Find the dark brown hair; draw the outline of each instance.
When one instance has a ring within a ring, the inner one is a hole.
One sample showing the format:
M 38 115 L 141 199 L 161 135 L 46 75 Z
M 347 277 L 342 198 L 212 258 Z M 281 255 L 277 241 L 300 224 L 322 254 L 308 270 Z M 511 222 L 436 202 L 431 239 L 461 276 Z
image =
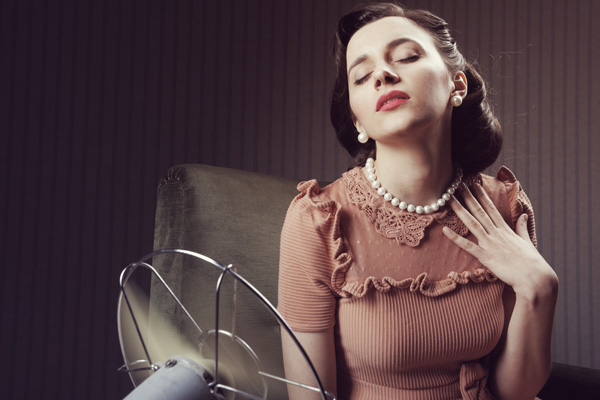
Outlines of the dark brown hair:
M 447 22 L 428 11 L 407 9 L 397 3 L 368 3 L 356 6 L 339 21 L 332 48 L 337 72 L 331 100 L 330 116 L 339 141 L 354 159 L 356 165 L 363 165 L 368 157 L 373 157 L 375 153 L 375 142 L 371 139 L 363 145 L 356 140 L 358 134 L 353 123 L 349 100 L 346 55 L 347 46 L 352 36 L 361 28 L 370 23 L 386 17 L 395 16 L 408 18 L 430 34 L 439 53 L 452 75 L 462 70 L 467 77 L 468 93 L 461 106 L 453 109 L 451 125 L 452 160 L 461 166 L 465 175 L 470 176 L 482 171 L 495 161 L 502 147 L 502 129 L 490 106 L 484 81 L 473 65 L 466 61 L 449 32 Z

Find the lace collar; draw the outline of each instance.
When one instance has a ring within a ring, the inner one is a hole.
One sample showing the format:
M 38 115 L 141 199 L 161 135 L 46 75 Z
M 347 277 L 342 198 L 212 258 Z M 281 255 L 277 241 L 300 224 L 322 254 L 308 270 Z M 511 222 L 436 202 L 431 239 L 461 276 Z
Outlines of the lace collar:
M 426 228 L 431 225 L 434 221 L 451 229 L 463 237 L 468 233 L 468 229 L 448 205 L 437 212 L 432 214 L 421 214 L 411 213 L 393 206 L 387 202 L 372 188 L 359 166 L 355 168 L 343 174 L 343 179 L 349 200 L 365 214 L 374 225 L 377 232 L 387 238 L 394 239 L 398 244 L 402 243 L 412 247 L 418 246 L 420 242 L 424 237 Z

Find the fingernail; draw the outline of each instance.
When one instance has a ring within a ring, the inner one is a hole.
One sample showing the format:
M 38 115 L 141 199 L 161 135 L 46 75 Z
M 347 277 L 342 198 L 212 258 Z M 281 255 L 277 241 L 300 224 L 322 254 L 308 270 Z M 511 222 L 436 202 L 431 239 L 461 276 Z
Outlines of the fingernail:
M 524 218 L 526 222 L 527 222 L 529 218 L 527 214 L 526 213 Z

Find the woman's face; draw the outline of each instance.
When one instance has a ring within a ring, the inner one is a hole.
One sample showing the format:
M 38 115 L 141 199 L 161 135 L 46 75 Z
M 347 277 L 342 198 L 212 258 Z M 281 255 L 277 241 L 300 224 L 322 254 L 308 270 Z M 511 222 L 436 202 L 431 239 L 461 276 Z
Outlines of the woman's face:
M 350 104 L 354 117 L 355 126 L 359 132 L 365 131 L 374 140 L 382 143 L 400 138 L 409 134 L 413 136 L 435 133 L 441 134 L 450 129 L 451 111 L 450 98 L 455 86 L 454 80 L 436 48 L 430 35 L 411 21 L 402 17 L 387 17 L 366 25 L 355 33 L 349 42 L 346 53 Z

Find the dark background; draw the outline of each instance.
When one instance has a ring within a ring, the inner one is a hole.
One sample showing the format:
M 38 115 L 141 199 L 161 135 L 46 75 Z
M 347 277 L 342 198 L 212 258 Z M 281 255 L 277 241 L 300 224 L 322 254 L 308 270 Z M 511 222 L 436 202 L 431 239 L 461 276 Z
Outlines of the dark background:
M 205 163 L 300 179 L 334 180 L 348 166 L 348 158 L 337 145 L 328 118 L 328 100 L 333 70 L 327 51 L 336 21 L 355 1 L 294 1 L 5 0 L 0 5 L 0 170 L 3 182 L 0 209 L 0 386 L 9 399 L 119 399 L 132 389 L 129 380 L 115 371 L 122 364 L 116 330 L 116 309 L 119 273 L 124 266 L 152 250 L 156 186 L 168 167 L 179 163 Z M 599 165 L 599 36 L 600 2 L 590 0 L 516 1 L 420 1 L 405 1 L 406 5 L 433 10 L 449 22 L 464 54 L 478 61 L 493 90 L 495 108 L 505 128 L 505 147 L 491 174 L 503 163 L 516 173 L 533 202 L 538 222 L 539 249 L 562 279 L 553 346 L 555 361 L 600 369 L 600 294 L 598 200 L 600 194 Z

